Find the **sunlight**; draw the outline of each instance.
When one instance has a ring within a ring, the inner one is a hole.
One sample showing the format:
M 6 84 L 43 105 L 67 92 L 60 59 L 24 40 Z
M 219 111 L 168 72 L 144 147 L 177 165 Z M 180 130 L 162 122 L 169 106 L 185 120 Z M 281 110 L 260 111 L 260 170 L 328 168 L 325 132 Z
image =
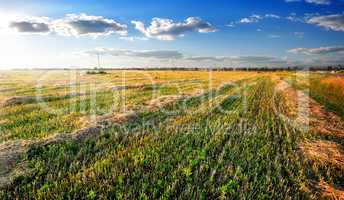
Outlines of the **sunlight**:
M 230 1 L 198 0 L 178 1 L 155 0 L 150 1 L 134 0 L 119 1 L 109 0 L 96 1 L 74 0 L 0 0 L 0 199 L 239 199 L 344 199 L 344 47 L 344 11 L 339 2 L 344 0 L 278 0 L 272 1 L 252 0 Z

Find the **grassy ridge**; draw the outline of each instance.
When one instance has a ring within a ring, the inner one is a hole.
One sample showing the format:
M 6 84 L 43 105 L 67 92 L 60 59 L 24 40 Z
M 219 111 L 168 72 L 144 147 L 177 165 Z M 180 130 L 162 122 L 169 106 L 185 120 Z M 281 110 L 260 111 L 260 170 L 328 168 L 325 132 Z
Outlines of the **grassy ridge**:
M 256 83 L 247 85 L 243 81 L 240 89 L 227 85 L 215 93 L 211 92 L 202 96 L 189 99 L 185 102 L 179 102 L 168 108 L 174 114 L 169 114 L 161 111 L 141 113 L 138 120 L 121 126 L 110 126 L 106 128 L 101 136 L 78 143 L 73 142 L 34 148 L 30 152 L 27 158 L 33 175 L 18 178 L 14 184 L 0 192 L 0 197 L 4 199 L 18 198 L 55 199 L 73 198 L 90 199 L 105 199 L 110 198 L 127 199 L 140 198 L 144 199 L 159 198 L 165 199 L 178 197 L 183 199 L 204 198 L 235 198 L 260 199 L 301 198 L 305 195 L 299 191 L 305 182 L 304 169 L 295 153 L 299 140 L 304 136 L 279 118 L 277 113 L 285 110 L 283 98 L 279 95 L 274 95 L 274 83 L 267 77 L 258 79 Z
M 310 96 L 316 100 L 320 103 L 326 106 L 327 109 L 336 113 L 344 119 L 344 77 L 343 79 L 342 77 L 340 81 L 328 82 L 325 81 L 329 78 L 313 78 L 315 79 L 311 79 L 310 86 L 311 84 L 310 91 Z
M 311 74 L 298 74 L 294 75 L 288 74 L 285 78 L 293 87 L 297 89 L 302 90 L 308 93 L 310 97 L 314 99 L 321 104 L 324 105 L 327 110 L 334 112 L 343 118 L 344 118 L 344 77 L 340 76 L 333 75 Z

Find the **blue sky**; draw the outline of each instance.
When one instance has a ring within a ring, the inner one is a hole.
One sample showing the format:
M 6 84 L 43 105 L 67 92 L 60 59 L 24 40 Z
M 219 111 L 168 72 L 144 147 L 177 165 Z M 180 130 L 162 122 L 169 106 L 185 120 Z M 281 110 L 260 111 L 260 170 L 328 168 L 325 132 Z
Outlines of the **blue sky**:
M 63 67 L 76 66 L 83 67 L 94 66 L 96 62 L 95 55 L 101 54 L 102 66 L 106 67 L 189 66 L 279 66 L 344 64 L 344 0 L 244 0 L 240 1 L 220 0 L 206 0 L 202 1 L 190 0 L 176 0 L 172 1 L 160 0 L 118 0 L 114 1 L 78 0 L 74 1 L 30 0 L 23 1 L 12 0 L 10 1 L 0 1 L 0 39 L 4 42 L 0 49 L 0 68 L 23 67 Z

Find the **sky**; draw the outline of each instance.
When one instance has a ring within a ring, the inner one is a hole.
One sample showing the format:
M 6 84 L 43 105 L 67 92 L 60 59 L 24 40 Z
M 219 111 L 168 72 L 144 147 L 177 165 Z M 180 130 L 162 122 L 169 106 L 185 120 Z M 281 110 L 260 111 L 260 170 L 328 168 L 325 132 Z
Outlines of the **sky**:
M 62 0 L 0 0 L 0 69 L 43 67 L 41 68 L 98 67 L 98 55 L 100 59 L 99 67 L 123 67 L 273 67 L 333 65 L 344 64 L 344 0 L 243 0 L 239 1 L 229 0 L 176 0 L 172 1 L 160 0 L 76 0 L 72 1 Z

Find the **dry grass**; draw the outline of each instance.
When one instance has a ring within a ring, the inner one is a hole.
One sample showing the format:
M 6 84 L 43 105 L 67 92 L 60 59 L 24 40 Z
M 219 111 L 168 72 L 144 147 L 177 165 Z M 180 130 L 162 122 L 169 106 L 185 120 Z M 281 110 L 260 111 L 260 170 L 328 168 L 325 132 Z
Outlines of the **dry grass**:
M 89 102 L 85 102 L 89 96 L 88 85 L 94 85 L 93 89 L 98 93 L 96 106 L 105 109 L 92 116 L 75 111 L 49 116 L 42 111 L 38 112 L 35 104 L 10 104 L 2 114 L 1 124 L 6 125 L 8 135 L 16 131 L 20 133 L 35 126 L 25 140 L 14 140 L 8 136 L 0 146 L 0 162 L 5 163 L 0 169 L 0 182 L 13 179 L 13 173 L 18 167 L 17 163 L 21 155 L 27 155 L 28 166 L 35 172 L 34 176 L 25 173 L 0 192 L 1 197 L 14 197 L 53 198 L 68 195 L 75 198 L 89 196 L 101 198 L 174 198 L 183 197 L 188 199 L 206 197 L 212 198 L 225 197 L 238 199 L 253 198 L 261 199 L 303 198 L 302 188 L 314 181 L 317 186 L 304 193 L 311 193 L 317 197 L 339 199 L 343 193 L 337 186 L 339 177 L 330 170 L 334 170 L 344 173 L 344 153 L 341 145 L 336 143 L 336 139 L 341 138 L 344 128 L 343 121 L 336 115 L 327 111 L 318 103 L 301 91 L 294 88 L 285 81 L 280 81 L 280 75 L 271 73 L 227 72 L 124 71 L 112 71 L 107 74 L 89 76 L 81 73 L 77 75 L 74 91 L 70 91 L 64 72 L 56 72 L 55 76 L 43 82 L 42 96 L 59 95 L 70 98 L 84 96 L 70 101 L 54 99 L 50 105 L 59 109 L 70 105 L 87 107 Z M 14 96 L 32 97 L 35 91 L 34 80 L 39 74 L 27 76 L 22 72 L 15 76 L 9 73 L 6 78 L 16 83 L 21 77 L 29 87 L 17 90 L 15 95 L 10 91 L 2 97 L 10 98 Z M 115 98 L 125 104 L 127 109 L 112 109 L 110 105 Z M 47 129 L 51 132 L 38 136 L 31 134 Z M 336 136 L 330 141 L 315 134 Z M 308 134 L 309 130 L 297 128 L 302 126 L 309 126 L 314 134 Z M 69 129 L 54 129 L 53 125 L 57 127 L 69 127 L 70 123 L 75 126 Z M 281 118 L 281 113 L 290 118 L 293 124 Z M 307 175 L 314 167 L 318 176 Z M 14 112 L 29 114 L 20 118 Z M 114 94 L 126 95 L 123 100 Z M 156 93 L 152 93 L 152 86 L 156 86 Z M 301 74 L 302 78 L 307 78 L 307 74 Z M 121 81 L 124 73 L 125 83 Z M 50 118 L 55 117 L 53 124 Z M 46 124 L 41 127 L 35 124 Z M 303 86 L 308 82 L 303 80 Z
M 0 182 L 3 187 L 11 183 L 18 174 L 14 173 L 18 168 L 17 163 L 24 154 L 33 146 L 37 147 L 38 146 L 42 147 L 48 145 L 57 144 L 69 141 L 81 142 L 87 138 L 95 137 L 101 134 L 101 126 L 89 126 L 89 127 L 78 130 L 71 134 L 55 134 L 41 139 L 33 140 L 23 140 L 11 141 L 1 144 L 0 145 Z M 106 122 L 113 124 L 114 123 L 124 123 L 138 118 L 137 112 L 133 111 L 129 111 L 122 113 L 115 113 L 99 116 L 94 123 L 99 124 Z M 147 107 L 149 110 L 153 110 L 167 106 L 181 99 L 181 96 L 173 95 L 169 96 L 164 96 L 156 99 L 149 102 Z M 24 171 L 18 175 L 23 175 Z M 85 122 L 83 123 L 90 125 L 89 123 Z M 6 122 L 4 119 L 4 123 Z M 87 121 L 86 119 L 83 120 Z
M 300 148 L 307 158 L 315 162 L 321 166 L 331 166 L 335 168 L 344 172 L 344 152 L 340 145 L 337 144 L 333 142 L 321 140 L 316 140 L 318 141 L 311 142 L 307 142 L 300 145 Z
M 6 141 L 13 139 L 23 139 L 40 138 L 61 132 L 71 132 L 84 127 L 89 123 L 85 123 L 87 116 L 94 112 L 98 117 L 116 112 L 121 112 L 120 106 L 126 107 L 126 110 L 135 110 L 145 106 L 145 103 L 161 96 L 181 96 L 199 94 L 220 87 L 223 83 L 236 81 L 257 76 L 257 73 L 251 72 L 218 72 L 196 71 L 191 73 L 186 71 L 110 71 L 106 74 L 98 75 L 88 75 L 83 71 L 18 71 L 4 72 L 3 77 L 0 81 L 0 87 L 7 92 L 0 92 L 0 100 L 4 106 L 0 113 L 0 120 L 3 121 L 6 117 L 7 122 L 2 129 L 3 133 L 0 137 L 0 143 Z M 91 108 L 91 104 L 95 98 L 95 105 Z M 158 101 L 168 101 L 165 97 Z M 155 103 L 164 105 L 165 102 Z M 54 112 L 49 112 L 45 108 Z M 42 109 L 41 102 L 44 107 Z M 120 95 L 122 98 L 118 99 Z
M 22 104 L 32 103 L 36 101 L 37 97 L 33 96 L 27 96 L 25 97 L 11 97 L 4 100 L 1 104 L 1 106 L 5 107 L 8 106 L 12 106 Z
M 274 83 L 265 77 L 257 79 L 256 84 L 242 84 L 240 91 L 246 91 L 237 95 L 237 87 L 227 86 L 203 96 L 187 99 L 185 103 L 189 111 L 195 110 L 200 112 L 184 112 L 184 102 L 180 102 L 168 107 L 169 111 L 178 111 L 170 115 L 159 110 L 145 113 L 132 123 L 124 124 L 125 129 L 116 126 L 108 129 L 101 135 L 90 140 L 63 143 L 54 145 L 50 144 L 43 148 L 34 149 L 29 153 L 30 165 L 35 173 L 35 177 L 18 179 L 15 183 L 0 192 L 0 196 L 17 198 L 29 196 L 43 199 L 66 196 L 72 199 L 82 198 L 91 194 L 96 198 L 114 198 L 133 199 L 140 198 L 153 199 L 166 198 L 197 199 L 205 197 L 213 199 L 221 198 L 247 199 L 251 198 L 264 199 L 296 198 L 301 196 L 299 189 L 299 183 L 303 181 L 302 169 L 295 151 L 298 139 L 301 135 L 281 120 L 271 108 L 283 109 L 283 102 L 279 95 L 273 95 Z M 159 104 L 165 102 L 164 98 L 159 100 Z M 246 105 L 242 103 L 245 98 Z
M 278 85 L 277 90 L 284 91 L 284 95 L 286 100 L 286 104 L 290 107 L 291 118 L 293 117 L 297 124 L 301 124 L 307 122 L 311 132 L 315 133 L 314 137 L 318 134 L 321 136 L 330 136 L 337 139 L 342 139 L 344 135 L 344 121 L 334 113 L 325 111 L 322 105 L 321 105 L 303 93 L 293 88 L 287 83 L 281 80 Z M 315 176 L 326 177 L 330 179 L 334 179 L 338 178 L 344 174 L 344 153 L 342 146 L 333 141 L 323 140 L 317 140 L 313 142 L 310 141 L 301 143 L 299 147 L 302 154 L 305 159 L 306 163 L 305 165 L 312 169 Z M 339 188 L 337 188 L 333 185 L 326 183 L 323 179 L 312 181 L 314 177 L 310 177 L 309 182 L 315 182 L 315 184 L 310 184 L 310 190 L 305 192 L 310 193 L 313 199 L 343 199 L 344 191 Z M 306 105 L 303 105 L 305 113 L 300 112 L 300 103 Z M 300 116 L 304 116 L 303 118 L 307 119 L 306 121 L 300 120 Z
M 344 77 L 342 76 L 331 76 L 326 78 L 321 81 L 322 83 L 330 85 L 334 87 L 340 87 L 342 92 L 342 95 L 344 95 Z
M 340 200 L 344 200 L 344 190 L 341 188 L 339 189 L 327 183 L 323 180 L 321 180 L 317 186 L 316 186 L 319 191 L 317 194 L 317 197 L 314 198 L 321 199 Z
M 278 80 L 278 84 L 277 84 L 275 89 L 283 94 L 285 101 L 286 106 L 288 110 L 286 114 L 287 114 L 290 122 L 294 123 L 294 125 L 301 129 L 309 125 L 311 119 L 310 106 L 312 105 L 316 105 L 316 103 L 310 98 L 301 91 L 296 90 L 293 88 L 286 82 L 282 80 Z
M 153 110 L 151 109 L 159 108 L 169 105 L 178 100 L 183 98 L 183 96 L 179 95 L 170 95 L 166 96 L 162 96 L 156 99 L 152 100 L 148 103 L 148 109 Z
M 286 101 L 286 103 L 290 110 L 289 113 L 289 117 L 297 121 L 298 124 L 310 125 L 310 127 L 313 132 L 328 136 L 331 136 L 340 138 L 344 138 L 344 121 L 338 116 L 335 113 L 326 111 L 323 106 L 306 95 L 301 91 L 296 90 L 290 86 L 287 82 L 283 81 L 279 81 L 277 85 L 276 90 L 283 91 Z

